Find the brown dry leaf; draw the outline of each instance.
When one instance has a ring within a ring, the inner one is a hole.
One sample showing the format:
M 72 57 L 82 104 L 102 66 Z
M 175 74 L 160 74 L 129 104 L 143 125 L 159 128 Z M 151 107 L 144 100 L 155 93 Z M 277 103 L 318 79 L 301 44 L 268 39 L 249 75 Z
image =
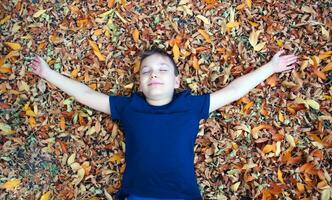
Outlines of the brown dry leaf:
M 137 43 L 139 39 L 139 32 L 137 28 L 136 28 L 132 31 L 132 35 L 135 42 Z

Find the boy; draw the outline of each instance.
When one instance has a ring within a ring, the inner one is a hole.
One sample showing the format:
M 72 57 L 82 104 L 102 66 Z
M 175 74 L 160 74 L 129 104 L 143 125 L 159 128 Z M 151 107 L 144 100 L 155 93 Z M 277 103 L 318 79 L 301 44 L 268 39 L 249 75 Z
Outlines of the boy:
M 94 109 L 111 115 L 113 120 L 119 120 L 124 130 L 126 145 L 125 159 L 126 165 L 121 188 L 116 194 L 116 198 L 132 200 L 183 199 L 197 200 L 202 198 L 198 187 L 193 163 L 194 159 L 193 149 L 200 119 L 208 119 L 210 113 L 242 97 L 257 85 L 274 73 L 293 69 L 297 60 L 297 56 L 293 55 L 280 56 L 284 51 L 277 52 L 269 62 L 258 69 L 233 81 L 226 87 L 211 94 L 193 95 L 187 90 L 177 93 L 173 91 L 180 86 L 180 77 L 176 65 L 171 56 L 161 49 L 153 49 L 143 53 L 141 60 L 139 89 L 143 94 L 135 92 L 130 96 L 109 96 L 95 91 L 79 82 L 66 77 L 50 69 L 46 62 L 38 56 L 33 59 L 31 65 L 34 73 L 54 84 L 69 95 L 74 96 L 77 101 Z

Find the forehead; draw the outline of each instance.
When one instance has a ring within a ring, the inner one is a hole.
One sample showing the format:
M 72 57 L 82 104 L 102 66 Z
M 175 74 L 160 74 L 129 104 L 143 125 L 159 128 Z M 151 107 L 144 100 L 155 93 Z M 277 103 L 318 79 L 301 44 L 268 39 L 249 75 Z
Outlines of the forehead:
M 152 55 L 151 55 L 147 57 L 142 61 L 141 66 L 142 68 L 147 66 L 150 65 L 157 64 L 161 64 L 163 63 L 171 67 L 172 65 L 172 63 L 169 57 L 158 54 L 154 54 Z

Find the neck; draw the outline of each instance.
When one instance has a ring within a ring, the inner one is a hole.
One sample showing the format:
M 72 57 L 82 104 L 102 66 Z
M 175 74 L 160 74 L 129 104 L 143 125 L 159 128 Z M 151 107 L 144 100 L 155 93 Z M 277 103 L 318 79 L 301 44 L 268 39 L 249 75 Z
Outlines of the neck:
M 146 98 L 146 101 L 151 105 L 156 106 L 160 106 L 165 105 L 171 102 L 172 100 L 172 96 L 168 97 L 159 99 L 152 99 Z

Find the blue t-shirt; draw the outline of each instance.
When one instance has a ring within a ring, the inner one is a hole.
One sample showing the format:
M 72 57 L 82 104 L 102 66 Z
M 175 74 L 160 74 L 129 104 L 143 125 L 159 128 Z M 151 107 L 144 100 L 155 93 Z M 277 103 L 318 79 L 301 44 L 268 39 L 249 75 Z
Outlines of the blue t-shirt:
M 159 106 L 150 105 L 140 93 L 135 92 L 130 96 L 109 96 L 111 114 L 112 120 L 117 120 L 123 129 L 125 138 L 126 146 L 125 154 L 126 166 L 123 176 L 122 183 L 120 190 L 116 193 L 116 197 L 121 200 L 130 194 L 142 197 L 200 200 L 202 199 L 197 182 L 194 165 L 194 146 L 199 126 L 199 120 L 209 118 L 210 94 L 197 95 L 193 95 L 187 90 L 184 91 L 174 94 L 171 102 L 165 105 Z

